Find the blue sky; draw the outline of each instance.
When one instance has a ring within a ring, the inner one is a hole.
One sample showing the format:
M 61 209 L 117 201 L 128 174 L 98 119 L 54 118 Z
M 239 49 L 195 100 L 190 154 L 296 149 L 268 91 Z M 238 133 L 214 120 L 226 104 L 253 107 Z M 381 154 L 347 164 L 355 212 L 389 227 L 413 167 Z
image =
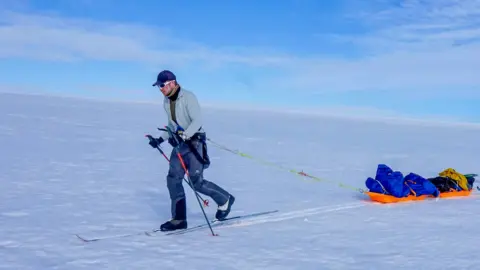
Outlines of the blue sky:
M 284 107 L 371 116 L 409 116 L 480 122 L 480 75 L 480 2 L 472 0 L 428 0 L 392 1 L 384 0 L 288 1 L 192 1 L 143 1 L 83 0 L 2 0 L 0 6 L 0 91 L 48 93 L 119 99 L 160 101 L 162 97 L 159 91 L 151 86 L 158 72 L 165 68 L 174 71 L 183 87 L 196 92 L 201 102 L 243 106 Z

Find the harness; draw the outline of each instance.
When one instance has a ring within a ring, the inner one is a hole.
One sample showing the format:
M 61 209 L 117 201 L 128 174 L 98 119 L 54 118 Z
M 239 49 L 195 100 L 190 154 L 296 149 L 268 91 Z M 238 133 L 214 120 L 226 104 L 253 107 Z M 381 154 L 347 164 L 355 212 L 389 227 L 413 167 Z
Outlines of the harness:
M 208 168 L 210 164 L 210 160 L 208 155 L 208 151 L 206 143 L 206 134 L 202 132 L 197 132 L 187 141 L 185 141 L 191 151 L 200 163 L 204 165 L 204 169 Z M 177 98 L 173 99 L 170 99 L 170 111 L 172 119 L 178 126 L 177 132 L 184 129 L 178 124 L 176 118 L 175 107 Z M 199 141 L 202 145 L 202 155 L 198 152 L 197 148 L 193 146 L 192 141 Z M 173 147 L 177 146 L 175 141 L 172 137 L 168 141 Z M 178 137 L 179 141 L 182 140 Z M 200 126 L 199 130 L 202 128 Z M 178 91 L 179 92 L 180 88 Z

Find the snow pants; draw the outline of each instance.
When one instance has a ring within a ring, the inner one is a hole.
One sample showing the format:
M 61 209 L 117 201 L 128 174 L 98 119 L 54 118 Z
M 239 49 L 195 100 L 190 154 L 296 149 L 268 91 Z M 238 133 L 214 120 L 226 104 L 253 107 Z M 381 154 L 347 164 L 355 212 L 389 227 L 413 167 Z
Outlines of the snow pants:
M 178 149 L 187 168 L 192 184 L 197 192 L 210 197 L 215 201 L 217 205 L 222 205 L 226 203 L 230 195 L 229 193 L 214 183 L 204 179 L 203 172 L 206 167 L 199 159 L 198 155 L 192 152 L 192 150 L 196 150 L 200 157 L 203 157 L 205 141 L 193 137 L 188 142 L 190 146 L 183 142 L 178 148 L 174 148 L 171 154 L 169 170 L 167 177 L 167 185 L 171 201 L 171 214 L 173 219 L 182 220 L 186 220 L 186 198 L 183 183 L 185 172 L 180 160 L 177 155 L 176 149 Z

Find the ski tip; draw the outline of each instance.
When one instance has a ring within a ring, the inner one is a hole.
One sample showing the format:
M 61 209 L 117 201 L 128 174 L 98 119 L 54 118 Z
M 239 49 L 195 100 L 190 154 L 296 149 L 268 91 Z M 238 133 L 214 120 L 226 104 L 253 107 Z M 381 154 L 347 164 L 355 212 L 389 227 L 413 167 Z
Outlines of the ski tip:
M 85 238 L 77 234 L 75 234 L 77 238 L 81 240 L 82 242 L 87 243 L 93 242 L 101 240 L 100 238 L 88 239 Z
M 75 234 L 76 237 L 83 242 L 88 242 L 90 241 L 86 239 L 77 234 Z

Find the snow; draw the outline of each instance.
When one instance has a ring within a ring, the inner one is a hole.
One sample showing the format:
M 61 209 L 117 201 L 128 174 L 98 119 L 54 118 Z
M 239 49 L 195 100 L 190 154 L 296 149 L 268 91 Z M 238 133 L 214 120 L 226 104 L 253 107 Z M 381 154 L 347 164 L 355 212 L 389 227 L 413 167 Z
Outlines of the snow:
M 212 237 L 208 228 L 186 234 L 166 236 L 159 233 L 151 237 L 143 235 L 85 243 L 76 238 L 75 233 L 87 238 L 136 233 L 156 228 L 169 217 L 169 202 L 165 179 L 167 163 L 157 150 L 150 148 L 144 135 L 148 133 L 158 135 L 156 128 L 166 124 L 163 110 L 159 104 L 140 103 L 112 102 L 49 96 L 0 94 L 0 269 L 352 269 L 460 269 L 475 268 L 480 262 L 473 249 L 479 242 L 478 196 L 389 205 L 371 203 L 355 189 L 339 187 L 338 182 L 358 188 L 365 188 L 365 178 L 374 175 L 378 163 L 384 163 L 405 173 L 414 172 L 424 176 L 432 176 L 449 167 L 463 173 L 478 173 L 480 127 L 473 125 L 426 125 L 416 122 L 371 121 L 315 115 L 291 114 L 263 111 L 252 112 L 214 108 L 204 108 L 205 127 L 212 141 L 250 155 L 256 159 L 238 156 L 209 144 L 209 151 L 212 163 L 205 176 L 233 193 L 237 197 L 231 215 L 245 214 L 278 209 L 279 213 L 254 218 L 235 225 L 213 228 L 220 236 Z M 187 185 L 189 225 L 205 223 L 202 212 Z M 264 160 L 319 177 L 322 181 L 305 178 L 258 161 Z M 211 199 L 211 207 L 204 208 L 209 218 L 213 218 L 216 207 Z M 162 148 L 169 154 L 172 147 L 165 144 Z

